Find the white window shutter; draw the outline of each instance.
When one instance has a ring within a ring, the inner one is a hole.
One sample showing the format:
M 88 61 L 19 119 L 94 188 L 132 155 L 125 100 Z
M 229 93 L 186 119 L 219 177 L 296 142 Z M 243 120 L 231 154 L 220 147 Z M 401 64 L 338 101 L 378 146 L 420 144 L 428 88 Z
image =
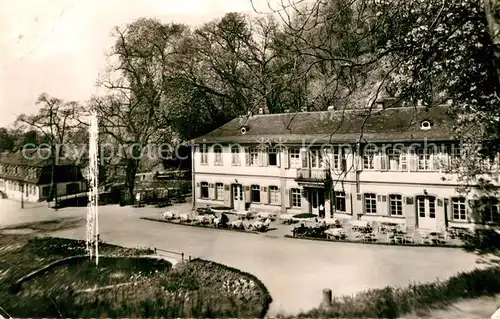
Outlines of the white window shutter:
M 265 149 L 262 149 L 260 153 L 261 157 L 261 162 L 260 160 L 261 166 L 268 166 L 268 150 L 264 148 Z
M 377 170 L 381 170 L 381 156 L 377 154 L 377 155 L 374 156 L 374 169 Z
M 261 198 L 261 202 L 265 204 L 269 204 L 268 188 L 267 186 L 263 186 L 262 188 L 261 186 L 261 195 L 260 193 Z
M 278 196 L 277 195 L 278 203 L 276 204 L 281 205 L 282 203 L 281 204 L 282 199 L 281 194 L 281 190 L 278 186 L 277 190 Z
M 387 171 L 389 168 L 389 160 L 387 155 L 385 154 L 381 154 L 380 160 L 381 168 L 382 171 Z
M 209 198 L 213 200 L 214 198 L 215 200 L 215 184 L 211 183 L 210 185 L 209 183 Z
M 224 205 L 228 207 L 231 206 L 231 196 L 230 185 L 226 184 L 224 186 Z
M 279 167 L 281 166 L 281 153 L 282 153 L 281 149 L 277 148 L 276 151 L 276 158 L 277 162 L 276 166 Z
M 307 150 L 302 150 L 301 152 L 302 168 L 307 168 L 309 167 L 308 162 L 308 154 Z
M 353 160 L 354 166 L 356 171 L 358 171 L 362 170 L 363 166 L 362 162 L 362 158 L 359 154 L 353 153 Z
M 201 198 L 201 185 L 200 183 L 196 183 L 196 196 L 197 198 Z
M 251 195 L 251 186 L 247 185 L 245 187 L 244 185 L 245 195 L 245 203 L 251 203 L 252 200 Z
M 290 168 L 290 156 L 287 148 L 283 148 L 283 154 L 284 164 L 284 168 Z
M 291 193 L 291 189 L 286 189 L 285 192 L 285 206 L 286 208 L 290 208 L 291 206 L 291 200 L 292 198 Z
M 248 147 L 244 147 L 243 149 L 245 154 L 245 164 L 246 166 L 250 166 L 250 154 L 249 149 Z
M 409 163 L 409 167 L 410 171 L 417 171 L 418 169 L 418 158 L 416 154 L 408 154 Z

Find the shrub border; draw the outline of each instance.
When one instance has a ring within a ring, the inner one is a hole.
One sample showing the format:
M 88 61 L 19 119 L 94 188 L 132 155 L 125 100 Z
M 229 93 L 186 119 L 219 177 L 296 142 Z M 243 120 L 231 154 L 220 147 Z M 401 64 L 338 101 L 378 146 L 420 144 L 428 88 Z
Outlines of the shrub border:
M 393 243 L 373 242 L 367 242 L 348 240 L 339 240 L 323 238 L 303 237 L 295 237 L 291 235 L 284 235 L 285 238 L 289 238 L 293 239 L 302 240 L 321 241 L 325 242 L 344 243 L 354 244 L 375 245 L 385 246 L 410 247 L 421 247 L 444 248 L 448 248 L 463 249 L 469 246 L 462 245 L 464 246 L 450 245 L 436 245 L 414 244 L 416 243 L 410 244 L 397 244 Z
M 145 220 L 159 222 L 176 225 L 183 226 L 188 226 L 202 228 L 209 229 L 213 229 L 223 231 L 230 231 L 243 233 L 254 234 L 260 234 L 259 232 L 235 229 L 226 228 L 228 229 L 199 225 L 191 224 L 178 223 L 160 219 L 145 217 L 140 217 L 140 219 Z
M 363 294 L 388 292 L 389 296 L 380 296 L 370 299 L 383 310 L 389 310 L 392 314 L 370 314 L 365 317 L 380 317 L 383 315 L 387 318 L 401 318 L 410 314 L 418 309 L 438 309 L 442 306 L 452 305 L 454 303 L 463 299 L 473 299 L 495 295 L 500 291 L 500 286 L 495 286 L 492 291 L 485 291 L 484 289 L 478 288 L 476 278 L 480 278 L 486 275 L 495 275 L 495 279 L 500 271 L 499 265 L 482 269 L 478 268 L 465 272 L 460 272 L 443 281 L 439 280 L 428 283 L 419 283 L 397 288 L 392 286 L 387 286 L 383 288 L 370 289 L 364 290 L 353 295 L 343 295 L 332 298 L 332 301 L 337 301 L 341 308 L 343 304 L 342 299 L 346 296 L 354 302 L 356 298 L 367 299 Z M 391 303 L 406 301 L 408 300 L 397 300 L 397 292 L 401 292 L 405 293 L 409 291 L 436 289 L 445 292 L 451 287 L 459 285 L 461 281 L 465 281 L 474 288 L 470 290 L 462 286 L 459 294 L 447 299 L 447 294 L 437 298 L 420 300 L 416 303 L 406 304 L 411 306 L 408 313 L 399 313 L 399 308 L 391 309 Z M 323 308 L 320 306 L 298 314 L 293 316 L 286 316 L 280 315 L 281 318 L 323 318 L 332 317 L 328 315 L 330 308 Z M 374 311 L 380 311 L 380 309 L 370 309 Z M 485 281 L 488 279 L 481 279 Z
M 241 270 L 236 268 L 231 267 L 224 264 L 219 263 L 212 261 L 206 260 L 199 258 L 195 258 L 190 261 L 191 262 L 195 261 L 200 262 L 207 264 L 214 264 L 226 270 L 228 270 L 247 277 L 254 281 L 264 293 L 264 304 L 260 314 L 259 318 L 264 318 L 269 310 L 269 306 L 273 300 L 266 286 L 262 282 L 262 281 L 252 274 Z

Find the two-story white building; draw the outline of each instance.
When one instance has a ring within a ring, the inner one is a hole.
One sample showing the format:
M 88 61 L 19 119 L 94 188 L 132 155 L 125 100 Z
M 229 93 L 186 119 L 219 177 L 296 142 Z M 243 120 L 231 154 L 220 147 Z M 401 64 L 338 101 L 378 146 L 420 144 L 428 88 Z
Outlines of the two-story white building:
M 371 111 L 365 109 L 277 114 L 262 114 L 237 118 L 208 134 L 193 140 L 193 207 L 199 207 L 209 205 L 231 207 L 236 210 L 265 211 L 294 214 L 311 213 L 325 219 L 344 218 L 405 224 L 407 228 L 440 229 L 448 226 L 469 227 L 473 225 L 471 204 L 475 194 L 462 195 L 456 190 L 460 186 L 456 175 L 450 174 L 450 167 L 462 157 L 461 144 L 453 139 L 453 120 L 447 113 L 446 105 L 427 109 L 420 107 L 377 108 Z M 498 198 L 490 198 L 486 214 L 486 222 L 500 223 Z M 499 165 L 493 165 L 491 169 L 497 169 Z

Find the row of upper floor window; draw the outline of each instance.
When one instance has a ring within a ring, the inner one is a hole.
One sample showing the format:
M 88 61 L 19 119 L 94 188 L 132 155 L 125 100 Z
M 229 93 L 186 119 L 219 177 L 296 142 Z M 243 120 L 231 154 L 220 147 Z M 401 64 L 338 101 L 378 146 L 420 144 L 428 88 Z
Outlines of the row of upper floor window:
M 236 144 L 230 147 L 201 145 L 197 150 L 200 154 L 199 161 L 200 165 L 208 165 L 212 163 L 216 166 L 225 166 L 225 158 L 230 158 L 230 166 L 272 166 L 279 167 L 283 164 L 285 168 L 328 168 L 336 170 L 347 170 L 354 166 L 357 170 L 424 171 L 438 171 L 444 168 L 459 166 L 464 159 L 465 153 L 460 147 L 453 145 L 445 145 L 441 147 L 437 147 L 389 148 L 366 148 L 358 152 L 354 151 L 350 148 L 332 147 L 320 149 L 288 148 L 284 149 L 264 147 L 242 147 Z M 497 170 L 500 166 L 500 155 L 492 160 L 479 161 L 478 165 L 487 170 Z M 212 154 L 211 159 L 209 162 L 209 154 Z
M 2 174 L 14 176 L 23 176 L 34 179 L 38 176 L 39 169 L 32 167 L 26 167 L 18 165 L 17 165 L 0 164 L 0 174 Z

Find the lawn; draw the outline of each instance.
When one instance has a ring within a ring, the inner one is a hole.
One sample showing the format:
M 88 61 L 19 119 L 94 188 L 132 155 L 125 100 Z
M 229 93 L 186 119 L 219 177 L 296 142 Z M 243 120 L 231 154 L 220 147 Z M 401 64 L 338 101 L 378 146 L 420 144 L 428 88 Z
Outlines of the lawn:
M 112 245 L 102 244 L 100 250 L 102 254 L 98 267 L 86 258 L 72 259 L 65 263 L 56 265 L 25 280 L 15 291 L 12 284 L 35 270 L 62 258 L 85 254 L 85 242 L 65 239 L 47 238 L 35 238 L 25 235 L 3 235 L 0 239 L 0 305 L 7 314 L 14 317 L 192 317 L 263 317 L 271 300 L 267 290 L 259 280 L 253 276 L 219 264 L 198 259 L 178 265 L 172 269 L 170 263 L 162 260 L 138 257 L 152 252 L 147 249 L 130 249 Z

